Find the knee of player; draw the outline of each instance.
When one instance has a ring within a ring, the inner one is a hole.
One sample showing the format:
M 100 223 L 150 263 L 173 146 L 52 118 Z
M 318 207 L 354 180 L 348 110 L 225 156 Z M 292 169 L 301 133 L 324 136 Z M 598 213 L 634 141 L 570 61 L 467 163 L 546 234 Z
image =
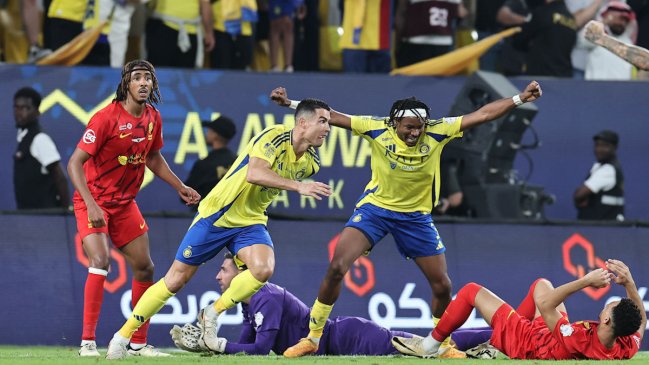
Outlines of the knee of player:
M 452 288 L 452 283 L 447 274 L 446 276 L 445 276 L 441 279 L 430 283 L 434 294 L 437 297 L 450 295 Z
M 257 265 L 253 267 L 249 267 L 249 269 L 251 273 L 254 278 L 261 282 L 265 282 L 269 280 L 272 276 L 274 272 L 274 267 L 271 266 L 267 264 L 263 264 L 261 265 Z
M 327 271 L 327 276 L 329 280 L 337 281 L 341 281 L 344 277 L 348 270 L 348 267 L 341 262 L 339 261 L 332 260 Z
M 108 256 L 100 255 L 92 255 L 88 257 L 89 265 L 89 267 L 108 271 L 110 268 L 110 259 Z
M 149 261 L 149 262 L 132 268 L 135 279 L 139 281 L 149 281 L 153 280 L 154 272 L 154 266 L 153 262 Z

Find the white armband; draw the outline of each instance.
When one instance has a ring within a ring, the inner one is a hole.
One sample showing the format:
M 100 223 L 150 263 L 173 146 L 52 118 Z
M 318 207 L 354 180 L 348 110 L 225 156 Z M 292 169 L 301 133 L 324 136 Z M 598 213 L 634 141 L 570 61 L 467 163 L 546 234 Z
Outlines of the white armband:
M 511 98 L 516 106 L 519 106 L 525 103 L 521 100 L 521 99 L 519 94 L 516 95 Z
M 289 108 L 293 109 L 297 109 L 298 105 L 299 105 L 299 101 L 294 100 L 290 100 L 290 103 Z

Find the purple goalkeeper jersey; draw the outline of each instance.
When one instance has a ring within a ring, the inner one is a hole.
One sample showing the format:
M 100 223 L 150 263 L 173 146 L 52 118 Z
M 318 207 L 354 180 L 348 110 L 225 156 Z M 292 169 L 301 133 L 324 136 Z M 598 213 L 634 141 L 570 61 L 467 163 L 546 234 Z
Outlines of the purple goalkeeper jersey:
M 282 354 L 289 347 L 308 335 L 310 310 L 307 306 L 286 289 L 271 283 L 267 284 L 251 297 L 249 304 L 242 304 L 244 321 L 239 343 L 228 342 L 225 349 L 225 354 L 243 353 L 264 355 L 272 351 L 277 354 Z M 389 341 L 393 335 L 412 337 L 409 333 L 388 330 L 366 319 L 355 317 L 337 317 L 326 322 L 317 355 L 385 355 L 397 353 Z

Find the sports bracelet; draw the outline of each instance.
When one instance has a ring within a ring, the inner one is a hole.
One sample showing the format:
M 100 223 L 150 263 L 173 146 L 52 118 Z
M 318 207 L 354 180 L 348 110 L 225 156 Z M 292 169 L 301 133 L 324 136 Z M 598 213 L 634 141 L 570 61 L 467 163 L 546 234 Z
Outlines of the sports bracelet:
M 299 105 L 299 101 L 294 100 L 290 100 L 290 103 L 289 108 L 293 109 L 297 109 L 298 105 Z
M 521 99 L 519 95 L 518 94 L 514 96 L 513 95 L 512 99 L 514 103 L 517 106 L 519 106 L 525 103 L 521 100 Z

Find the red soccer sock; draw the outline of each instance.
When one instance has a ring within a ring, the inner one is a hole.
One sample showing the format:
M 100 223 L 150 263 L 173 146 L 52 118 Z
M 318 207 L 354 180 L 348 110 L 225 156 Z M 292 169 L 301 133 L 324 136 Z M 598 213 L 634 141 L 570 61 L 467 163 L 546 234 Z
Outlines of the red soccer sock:
M 132 306 L 134 307 L 147 289 L 153 285 L 152 281 L 147 282 L 143 282 L 137 281 L 134 278 L 132 281 Z M 149 319 L 132 335 L 131 342 L 135 344 L 146 344 L 147 335 L 149 326 Z
M 448 306 L 439 322 L 435 328 L 431 335 L 437 341 L 442 342 L 456 329 L 460 327 L 468 318 L 474 307 L 475 299 L 478 291 L 483 287 L 475 283 L 469 283 L 462 288 L 457 294 L 455 299 Z
M 89 270 L 84 291 L 84 306 L 83 321 L 82 340 L 90 340 L 94 341 L 96 337 L 95 333 L 103 299 L 104 288 L 103 287 L 108 271 L 94 268 L 89 268 Z
M 530 320 L 534 318 L 536 307 L 534 300 L 534 296 L 533 296 L 535 288 L 538 282 L 544 278 L 539 278 L 532 283 L 529 290 L 527 295 L 519 305 L 516 311 L 518 314 Z

